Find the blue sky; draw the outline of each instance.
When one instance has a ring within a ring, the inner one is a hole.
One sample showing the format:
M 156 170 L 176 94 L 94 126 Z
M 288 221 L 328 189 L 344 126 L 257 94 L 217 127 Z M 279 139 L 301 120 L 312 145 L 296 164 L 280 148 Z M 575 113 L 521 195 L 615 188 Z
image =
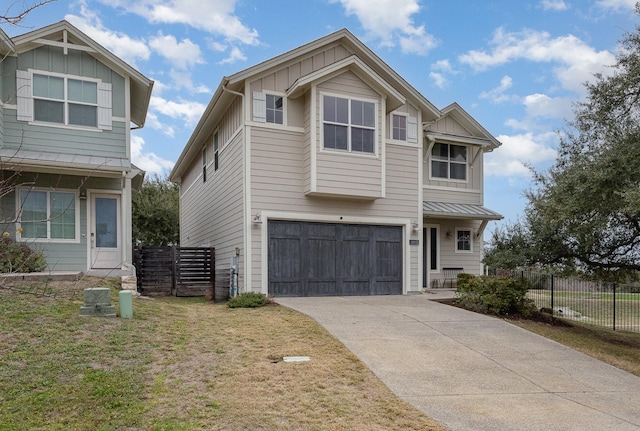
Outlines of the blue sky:
M 448 0 L 193 0 L 58 0 L 33 11 L 18 27 L 2 27 L 11 36 L 66 19 L 156 82 L 145 127 L 132 135 L 133 162 L 149 173 L 163 176 L 169 172 L 222 78 L 342 28 L 348 28 L 437 107 L 442 108 L 456 101 L 504 144 L 485 158 L 485 205 L 505 215 L 506 221 L 516 221 L 526 202 L 522 195 L 530 186 L 531 177 L 526 165 L 542 169 L 550 165 L 556 156 L 558 133 L 572 116 L 571 104 L 584 98 L 583 82 L 592 79 L 593 73 L 609 73 L 614 60 L 618 41 L 640 23 L 640 18 L 633 13 L 635 0 Z M 12 6 L 16 10 L 24 5 L 20 0 Z

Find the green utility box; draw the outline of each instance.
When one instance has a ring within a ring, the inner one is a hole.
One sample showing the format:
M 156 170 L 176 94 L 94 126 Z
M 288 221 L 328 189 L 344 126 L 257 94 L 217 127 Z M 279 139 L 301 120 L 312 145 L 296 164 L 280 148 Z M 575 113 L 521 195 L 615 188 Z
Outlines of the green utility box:
M 121 318 L 126 318 L 130 319 L 133 317 L 132 290 L 121 290 L 119 293 L 119 314 Z

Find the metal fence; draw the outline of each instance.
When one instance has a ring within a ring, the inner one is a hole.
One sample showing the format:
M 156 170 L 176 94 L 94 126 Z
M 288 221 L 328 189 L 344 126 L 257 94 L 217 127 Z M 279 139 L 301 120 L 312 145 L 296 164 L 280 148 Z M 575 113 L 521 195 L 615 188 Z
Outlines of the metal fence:
M 528 296 L 540 310 L 545 308 L 553 311 L 554 316 L 570 320 L 617 330 L 640 332 L 640 286 L 588 280 L 569 277 L 561 277 L 553 274 L 523 271 L 513 271 L 497 270 L 494 274 L 526 279 L 530 285 Z

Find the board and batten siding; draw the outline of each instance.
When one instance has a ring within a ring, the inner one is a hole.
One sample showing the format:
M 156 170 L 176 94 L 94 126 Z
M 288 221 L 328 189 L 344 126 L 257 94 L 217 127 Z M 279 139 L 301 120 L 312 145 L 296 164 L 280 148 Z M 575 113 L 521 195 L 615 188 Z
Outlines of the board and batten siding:
M 124 122 L 113 121 L 112 130 L 86 130 L 74 128 L 32 124 L 17 120 L 16 116 L 17 112 L 15 109 L 5 109 L 4 132 L 3 148 L 13 148 L 31 151 L 63 154 L 93 156 L 111 158 L 127 158 L 126 147 L 126 131 Z
M 415 147 L 388 145 L 386 150 L 387 160 L 386 170 L 387 186 L 387 197 L 373 201 L 358 199 L 345 199 L 305 195 L 305 188 L 303 176 L 305 171 L 304 163 L 306 151 L 305 133 L 258 127 L 251 127 L 252 144 L 251 157 L 251 203 L 252 213 L 263 211 L 273 211 L 290 214 L 293 218 L 297 214 L 311 214 L 318 217 L 318 221 L 335 220 L 337 216 L 346 216 L 367 222 L 367 218 L 409 219 L 417 221 L 422 215 L 422 209 L 418 202 L 418 191 L 419 149 Z M 252 256 L 252 266 L 251 270 L 252 290 L 260 292 L 262 285 L 262 229 L 267 229 L 267 223 L 252 224 L 251 230 Z M 409 281 L 410 290 L 417 289 L 418 283 L 418 247 L 412 246 L 410 250 L 411 279 Z M 409 238 L 418 239 L 417 233 L 409 232 Z
M 244 226 L 243 205 L 243 156 L 242 133 L 236 133 L 231 141 L 226 144 L 219 154 L 219 168 L 216 172 L 211 162 L 207 168 L 207 182 L 202 181 L 202 163 L 199 157 L 195 159 L 181 184 L 180 207 L 180 225 L 181 246 L 190 247 L 210 246 L 216 248 L 216 285 L 221 286 L 228 285 L 230 260 L 238 246 L 244 254 L 243 245 Z M 245 272 L 242 266 L 243 259 L 239 259 L 241 275 Z M 240 279 L 239 283 L 241 287 L 244 281 Z
M 125 79 L 117 73 L 86 52 L 69 49 L 66 56 L 61 47 L 44 46 L 22 53 L 18 56 L 17 69 L 23 70 L 34 69 L 41 71 L 58 73 L 101 80 L 112 85 L 112 116 L 117 117 L 125 117 Z M 14 95 L 11 104 L 16 104 L 15 95 L 16 91 L 15 70 L 5 79 L 12 82 L 7 83 L 10 93 L 4 96 L 11 99 L 10 95 Z

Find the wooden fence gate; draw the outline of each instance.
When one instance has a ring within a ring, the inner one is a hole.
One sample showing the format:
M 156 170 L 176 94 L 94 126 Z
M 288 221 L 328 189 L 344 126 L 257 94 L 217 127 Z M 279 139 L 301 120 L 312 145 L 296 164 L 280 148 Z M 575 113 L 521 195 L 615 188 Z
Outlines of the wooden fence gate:
M 167 247 L 134 247 L 133 258 L 137 280 L 137 291 L 144 295 L 205 296 L 214 297 L 215 287 L 215 248 L 177 247 Z

